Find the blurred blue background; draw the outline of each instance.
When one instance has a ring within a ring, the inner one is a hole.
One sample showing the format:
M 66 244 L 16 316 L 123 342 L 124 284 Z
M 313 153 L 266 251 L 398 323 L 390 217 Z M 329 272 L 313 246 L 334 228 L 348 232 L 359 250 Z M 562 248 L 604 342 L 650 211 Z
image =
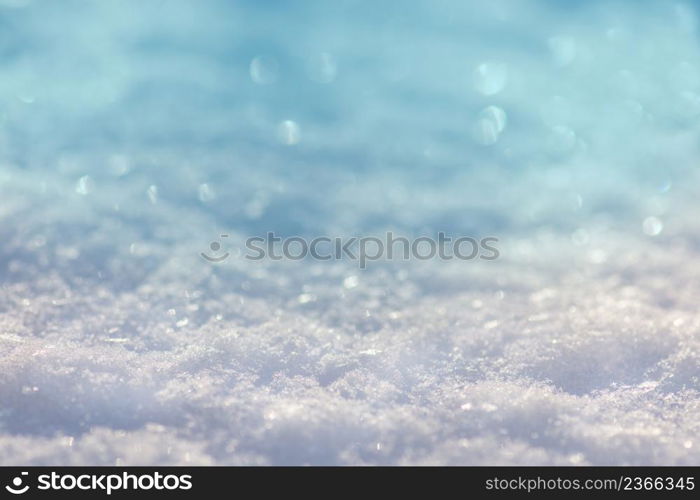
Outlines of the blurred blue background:
M 648 199 L 689 175 L 688 151 L 673 142 L 690 140 L 700 108 L 696 20 L 693 5 L 647 2 L 635 9 L 627 2 L 490 2 L 486 4 L 446 1 L 409 3 L 242 1 L 53 2 L 9 0 L 2 4 L 1 160 L 26 174 L 29 183 L 74 183 L 87 175 L 103 205 L 121 204 L 126 211 L 146 201 L 147 188 L 155 185 L 160 201 L 201 210 L 221 226 L 251 234 L 273 229 L 284 234 L 326 231 L 373 231 L 392 225 L 407 231 L 520 231 L 538 226 L 576 224 L 580 218 L 638 216 L 640 197 Z M 568 206 L 581 198 L 581 214 L 571 214 Z

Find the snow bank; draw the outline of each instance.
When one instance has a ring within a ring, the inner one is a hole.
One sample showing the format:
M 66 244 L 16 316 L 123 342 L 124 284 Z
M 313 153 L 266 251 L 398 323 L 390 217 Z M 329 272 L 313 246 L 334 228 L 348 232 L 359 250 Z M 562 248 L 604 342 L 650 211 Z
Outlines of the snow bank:
M 589 2 L 573 7 L 547 1 L 436 1 L 380 6 L 363 2 L 14 2 L 0 4 L 0 464 L 700 464 L 700 317 L 696 314 L 700 288 L 697 160 L 700 108 L 700 53 L 694 5 L 665 2 Z M 379 261 L 360 271 L 356 262 L 246 261 L 239 252 L 246 237 L 273 231 L 283 236 L 375 235 L 389 230 L 408 235 L 497 236 L 502 257 L 496 261 Z M 214 266 L 198 256 L 223 234 L 230 258 Z

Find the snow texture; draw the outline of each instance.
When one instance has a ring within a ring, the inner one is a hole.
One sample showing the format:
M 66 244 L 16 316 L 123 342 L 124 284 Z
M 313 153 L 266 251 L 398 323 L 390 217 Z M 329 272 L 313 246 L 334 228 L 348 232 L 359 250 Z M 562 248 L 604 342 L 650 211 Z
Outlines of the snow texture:
M 700 154 L 700 45 L 695 4 L 663 1 L 345 1 L 80 1 L 0 0 L 0 464 L 565 464 L 700 464 L 700 209 L 698 158 Z M 380 235 L 388 230 L 409 235 L 497 236 L 501 258 L 495 261 L 377 261 L 361 271 L 353 261 L 247 261 L 240 254 L 245 238 L 273 231 L 285 237 Z M 199 256 L 223 233 L 230 259 L 213 266 Z

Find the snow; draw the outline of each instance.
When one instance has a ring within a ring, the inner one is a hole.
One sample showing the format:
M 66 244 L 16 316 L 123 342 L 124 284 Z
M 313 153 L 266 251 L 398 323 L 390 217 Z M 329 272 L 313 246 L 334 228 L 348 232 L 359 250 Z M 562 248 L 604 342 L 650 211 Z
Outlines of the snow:
M 700 53 L 695 5 L 660 1 L 626 2 L 593 1 L 572 6 L 550 1 L 414 1 L 407 5 L 361 1 L 51 2 L 2 0 L 0 10 L 0 464 L 104 465 L 229 464 L 665 464 L 700 464 L 700 265 L 699 179 Z M 408 235 L 496 236 L 501 256 L 497 261 L 376 261 L 363 270 L 354 261 L 248 261 L 239 252 L 248 236 L 373 236 L 388 231 Z M 218 265 L 200 257 L 214 240 L 233 255 Z

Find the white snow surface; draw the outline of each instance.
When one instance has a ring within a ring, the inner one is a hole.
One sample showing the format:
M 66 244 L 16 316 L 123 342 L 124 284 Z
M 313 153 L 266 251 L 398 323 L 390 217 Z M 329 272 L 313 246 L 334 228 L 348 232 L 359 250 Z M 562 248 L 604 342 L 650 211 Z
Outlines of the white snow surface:
M 700 207 L 698 165 L 700 154 L 700 41 L 695 4 L 671 2 L 431 1 L 117 2 L 1 0 L 0 5 L 0 464 L 103 465 L 234 464 L 451 464 L 475 465 L 700 464 Z M 237 253 L 246 238 L 272 231 L 288 237 L 379 235 L 388 230 L 412 236 L 446 234 L 499 237 L 500 258 L 495 261 L 377 261 L 361 271 L 353 261 L 248 261 Z M 231 258 L 215 266 L 198 255 L 225 232 Z

